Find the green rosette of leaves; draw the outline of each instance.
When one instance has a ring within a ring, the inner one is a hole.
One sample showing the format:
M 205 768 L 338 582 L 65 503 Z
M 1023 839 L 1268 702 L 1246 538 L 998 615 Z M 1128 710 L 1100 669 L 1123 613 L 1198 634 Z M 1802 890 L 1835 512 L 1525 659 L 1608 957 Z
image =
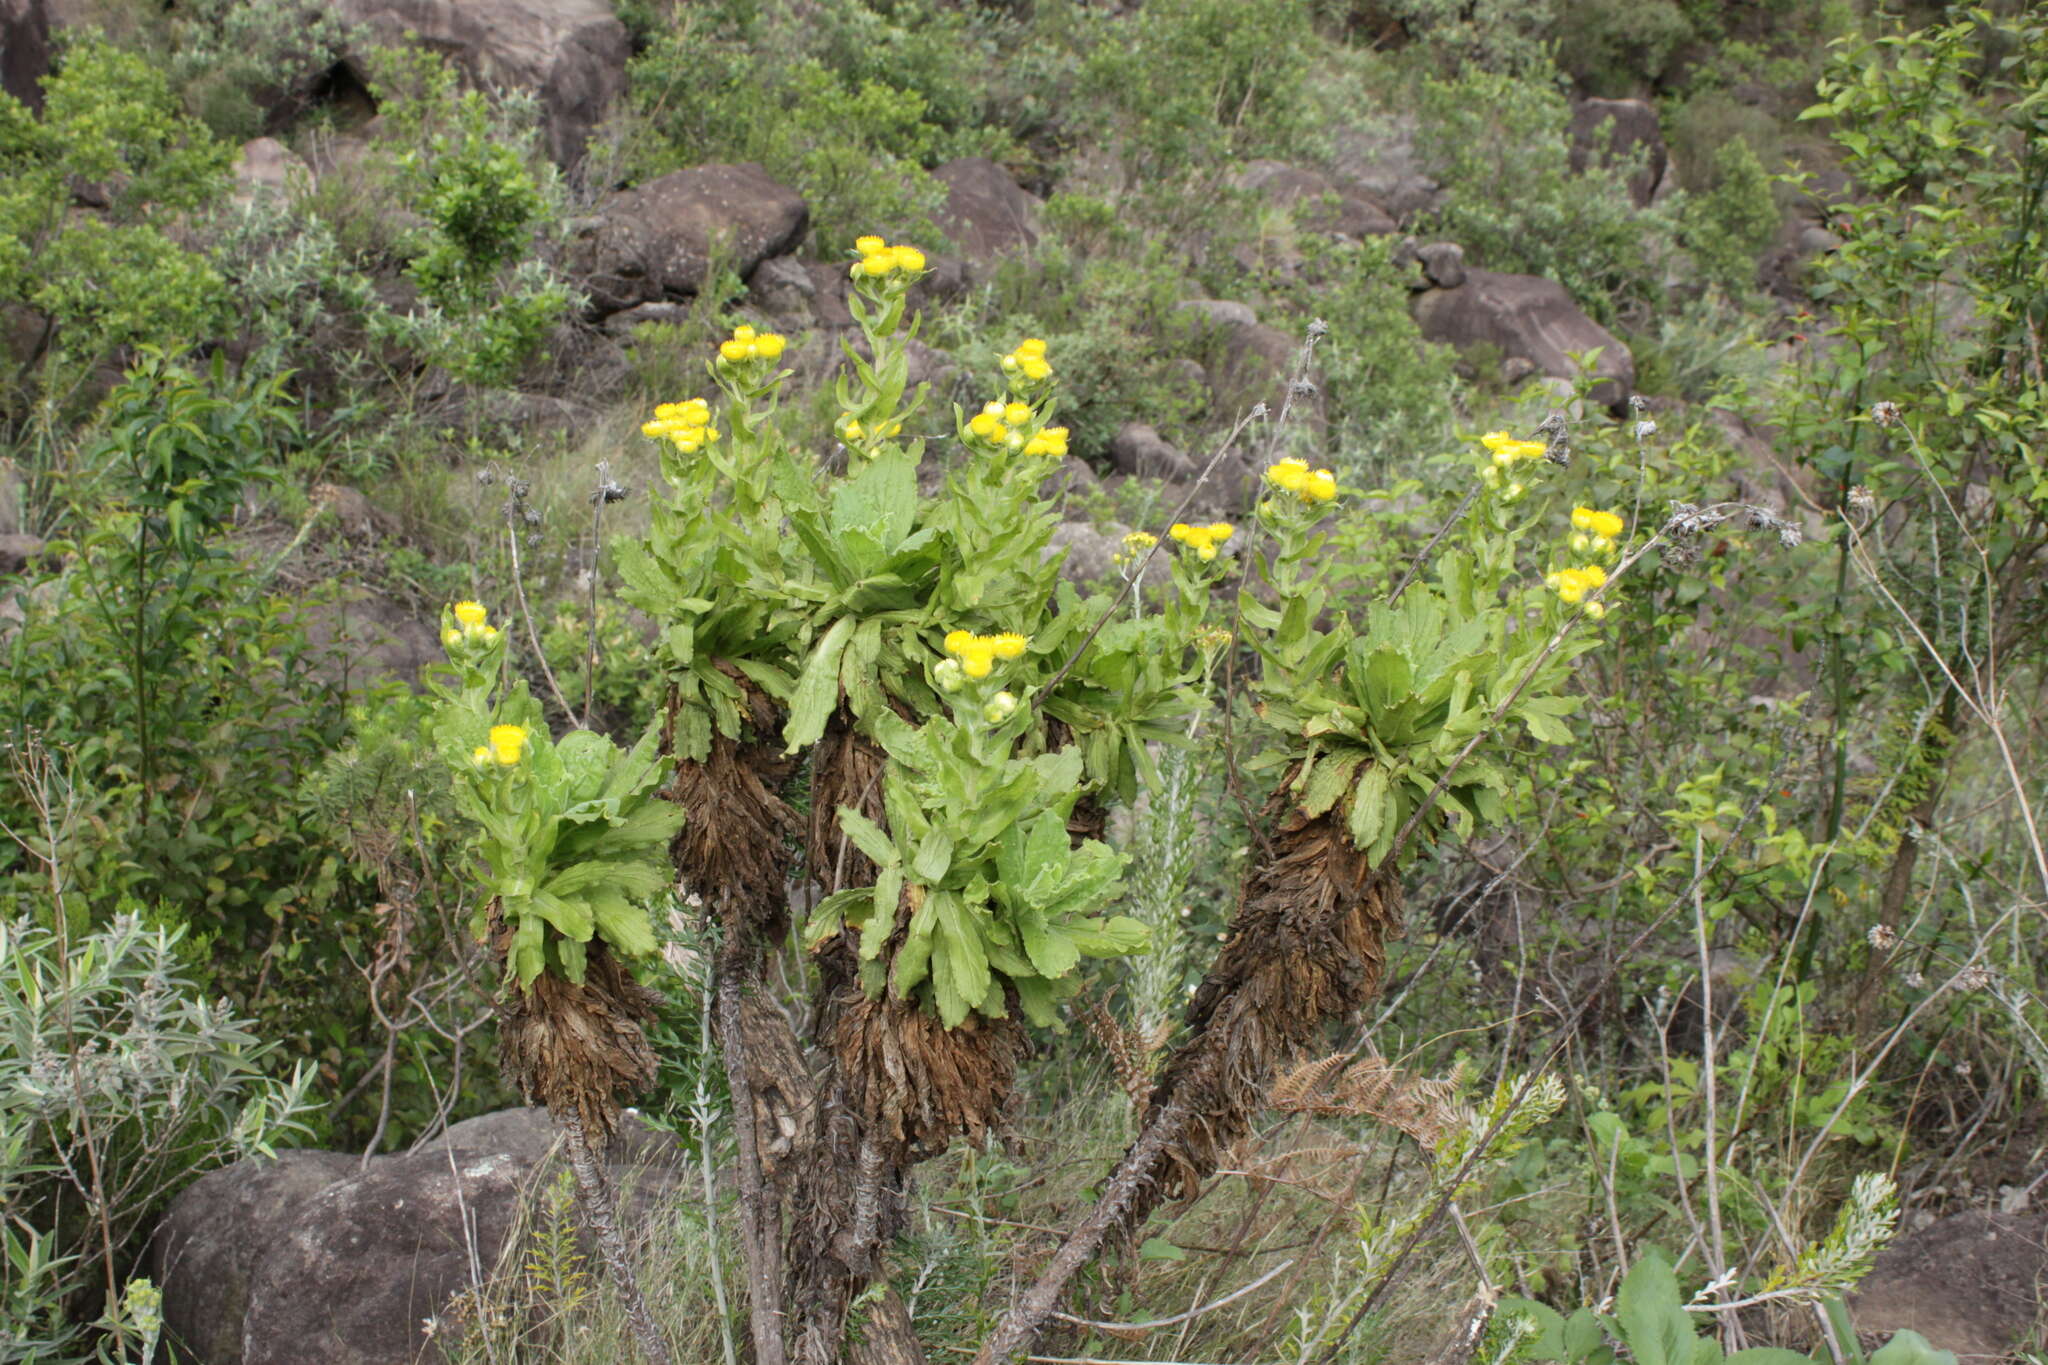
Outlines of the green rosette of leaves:
M 805 931 L 812 947 L 850 926 L 858 931 L 862 984 L 871 999 L 883 995 L 930 1004 L 946 1027 L 958 1027 L 971 1013 L 1006 1019 L 1011 993 L 1032 1024 L 1060 1027 L 1055 1005 L 1078 990 L 1080 960 L 1130 955 L 1147 947 L 1147 929 L 1133 918 L 1100 913 L 1119 895 L 1123 858 L 1097 839 L 1071 840 L 1067 822 L 1082 787 L 1081 755 L 1071 748 L 1020 759 L 1013 751 L 1029 725 L 1029 713 L 1005 690 L 985 703 L 964 687 L 958 713 L 914 727 L 896 717 L 881 718 L 876 729 L 889 760 L 882 783 L 887 828 L 851 807 L 838 807 L 840 829 L 878 868 L 875 885 L 842 891 L 820 901 Z M 888 956 L 899 925 L 902 942 Z
M 667 846 L 685 818 L 682 810 L 656 796 L 667 771 L 653 728 L 629 751 L 593 731 L 575 730 L 556 741 L 523 680 L 503 686 L 505 642 L 478 604 L 464 601 L 448 611 L 442 629 L 450 667 L 433 685 L 439 702 L 433 729 L 435 742 L 456 776 L 452 787 L 457 807 L 475 824 L 480 883 L 488 894 L 472 925 L 483 938 L 495 912 L 506 929 L 507 971 L 524 991 L 545 971 L 580 984 L 594 941 L 627 963 L 658 951 L 645 903 L 671 886 Z

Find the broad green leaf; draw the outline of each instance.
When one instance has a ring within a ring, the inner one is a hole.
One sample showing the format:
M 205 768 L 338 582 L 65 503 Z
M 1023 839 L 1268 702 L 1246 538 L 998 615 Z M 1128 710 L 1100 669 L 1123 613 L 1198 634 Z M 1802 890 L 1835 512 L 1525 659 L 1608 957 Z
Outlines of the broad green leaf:
M 822 636 L 805 665 L 790 703 L 790 715 L 784 731 L 785 752 L 793 754 L 818 742 L 838 702 L 840 657 L 859 622 L 855 617 L 841 616 Z

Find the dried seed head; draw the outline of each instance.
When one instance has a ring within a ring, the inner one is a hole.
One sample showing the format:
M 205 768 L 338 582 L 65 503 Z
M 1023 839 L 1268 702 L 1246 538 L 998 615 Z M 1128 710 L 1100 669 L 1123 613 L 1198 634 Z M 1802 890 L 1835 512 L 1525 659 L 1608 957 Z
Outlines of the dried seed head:
M 1867 517 L 1873 513 L 1875 508 L 1875 499 L 1871 489 L 1866 485 L 1858 484 L 1851 488 L 1847 496 L 1847 506 L 1858 515 Z
M 1880 951 L 1888 952 L 1897 946 L 1899 939 L 1897 934 L 1889 925 L 1879 924 L 1872 926 L 1868 931 L 1866 937 L 1871 946 Z
M 1901 410 L 1895 402 L 1884 400 L 1873 404 L 1871 411 L 1872 418 L 1880 427 L 1890 427 L 1899 424 L 1901 417 Z

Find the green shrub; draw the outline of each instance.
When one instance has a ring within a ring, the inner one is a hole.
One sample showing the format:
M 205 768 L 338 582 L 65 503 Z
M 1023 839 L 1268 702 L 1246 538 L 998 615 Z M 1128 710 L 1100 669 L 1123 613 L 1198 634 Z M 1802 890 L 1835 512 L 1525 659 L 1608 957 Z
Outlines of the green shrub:
M 0 391 L 0 414 L 17 418 L 38 395 L 64 401 L 97 363 L 124 346 L 152 342 L 184 346 L 210 334 L 224 316 L 225 294 L 219 277 L 202 255 L 180 246 L 164 229 L 173 215 L 202 208 L 220 193 L 231 154 L 203 125 L 183 115 L 160 66 L 90 36 L 74 42 L 46 84 L 44 113 L 39 120 L 11 96 L 0 92 L 0 303 L 22 306 L 41 326 L 30 351 L 7 366 L 7 387 Z M 89 190 L 107 206 L 97 214 L 73 211 L 73 189 Z
M 1563 95 L 1539 82 L 1474 70 L 1451 80 L 1424 78 L 1420 90 L 1418 147 L 1426 148 L 1447 195 L 1435 226 L 1491 269 L 1547 276 L 1563 285 L 1586 311 L 1604 324 L 1659 300 L 1657 260 L 1671 245 L 1671 227 L 1660 210 L 1637 210 L 1628 192 L 1626 166 L 1593 167 L 1579 175 L 1570 171 L 1569 109 Z
M 176 1192 L 213 1166 L 247 1154 L 272 1154 L 272 1144 L 304 1127 L 310 1076 L 302 1069 L 283 1082 L 264 1075 L 276 1045 L 263 1041 L 227 1006 L 209 1002 L 185 962 L 182 930 L 148 926 L 128 910 L 90 934 L 68 935 L 60 906 L 46 900 L 38 908 L 44 923 L 0 919 L 0 1145 L 0 1318 L 0 1360 L 51 1363 L 104 1359 L 85 1329 L 100 1312 L 122 1313 L 103 1298 L 108 1284 L 125 1283 L 158 1214 Z M 118 1334 L 112 1359 L 133 1359 L 135 1346 L 132 1315 Z M 32 749 L 16 759 L 26 769 L 47 764 L 47 755 Z
M 1773 194 L 1773 180 L 1746 141 L 1738 138 L 1723 143 L 1713 155 L 1713 188 L 1685 200 L 1679 221 L 1680 235 L 1703 279 L 1737 298 L 1751 293 L 1755 286 L 1758 254 L 1769 245 L 1781 221 Z

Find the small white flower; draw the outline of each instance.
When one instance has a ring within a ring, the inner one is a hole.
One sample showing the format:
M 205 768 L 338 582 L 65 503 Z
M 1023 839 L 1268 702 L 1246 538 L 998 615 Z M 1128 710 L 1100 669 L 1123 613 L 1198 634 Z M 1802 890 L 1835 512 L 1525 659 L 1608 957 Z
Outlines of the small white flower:
M 1657 423 L 1653 420 L 1645 418 L 1636 422 L 1634 426 L 1634 436 L 1639 442 L 1655 434 L 1658 430 Z

